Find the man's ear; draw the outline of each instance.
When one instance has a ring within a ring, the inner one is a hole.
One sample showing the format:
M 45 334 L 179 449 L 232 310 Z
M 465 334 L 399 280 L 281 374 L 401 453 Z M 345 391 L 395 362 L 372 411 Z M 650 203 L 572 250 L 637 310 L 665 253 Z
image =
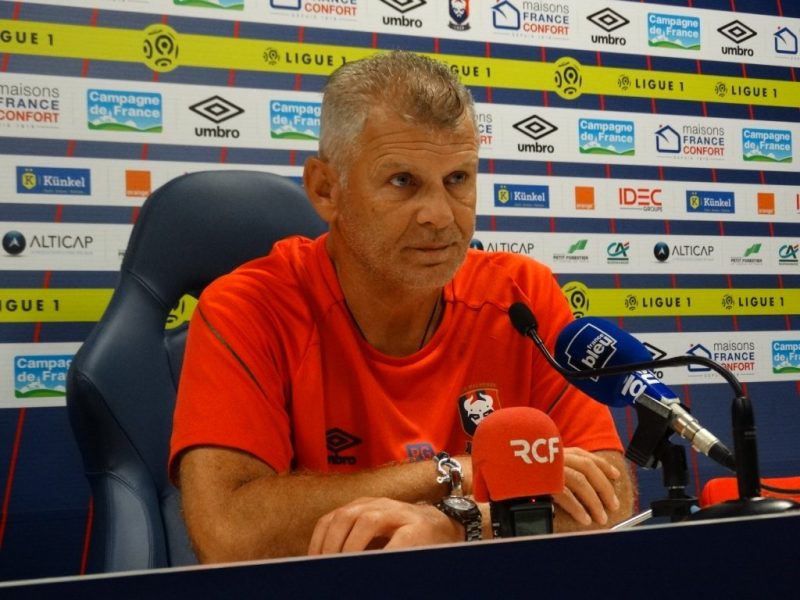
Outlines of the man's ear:
M 309 157 L 304 164 L 303 183 L 308 197 L 317 213 L 325 222 L 330 223 L 337 212 L 340 187 L 337 174 L 329 163 L 317 157 Z

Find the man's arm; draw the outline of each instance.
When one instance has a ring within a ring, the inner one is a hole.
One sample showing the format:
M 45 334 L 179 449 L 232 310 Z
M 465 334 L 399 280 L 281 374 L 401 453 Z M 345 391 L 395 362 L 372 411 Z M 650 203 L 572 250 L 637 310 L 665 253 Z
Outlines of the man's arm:
M 223 562 L 305 554 L 309 551 L 362 550 L 373 540 L 394 540 L 393 545 L 410 545 L 403 540 L 431 543 L 459 540 L 458 525 L 432 506 L 447 492 L 446 486 L 435 482 L 435 466 L 429 461 L 394 465 L 352 474 L 279 474 L 258 459 L 244 452 L 220 447 L 197 447 L 186 451 L 179 461 L 179 477 L 185 521 L 200 562 Z M 319 529 L 314 546 L 309 547 L 315 527 Z M 379 497 L 365 503 L 365 497 Z
M 565 532 L 594 529 L 606 528 L 625 519 L 631 515 L 633 508 L 634 492 L 627 466 L 621 453 L 617 451 L 599 451 L 590 453 L 579 448 L 565 448 L 565 475 L 566 491 L 554 497 L 556 508 L 554 527 L 555 532 Z

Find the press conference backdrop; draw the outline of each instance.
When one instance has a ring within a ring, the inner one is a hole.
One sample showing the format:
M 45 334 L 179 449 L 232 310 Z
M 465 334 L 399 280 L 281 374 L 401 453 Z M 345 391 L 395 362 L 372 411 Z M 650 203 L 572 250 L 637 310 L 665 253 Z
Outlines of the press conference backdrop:
M 0 579 L 81 573 L 93 506 L 65 415 L 64 382 L 70 359 L 108 302 L 129 234 L 145 196 L 169 179 L 189 171 L 248 167 L 299 178 L 305 157 L 314 152 L 319 134 L 320 91 L 327 74 L 339 64 L 383 50 L 402 48 L 430 54 L 452 66 L 477 99 L 481 152 L 476 247 L 527 254 L 552 266 L 576 314 L 606 317 L 639 336 L 656 356 L 690 353 L 719 360 L 744 381 L 756 408 L 763 475 L 800 474 L 800 333 L 800 152 L 800 83 L 800 4 L 786 0 L 676 0 L 667 2 L 475 0 L 53 0 L 0 2 L 0 360 Z M 692 368 L 667 371 L 662 375 L 706 426 L 730 444 L 730 390 L 711 372 Z M 642 508 L 664 495 L 659 472 L 636 471 Z M 690 494 L 722 471 L 689 452 Z M 613 413 L 625 441 L 633 432 L 635 416 L 624 410 Z M 191 301 L 174 311 L 171 326 L 188 319 Z

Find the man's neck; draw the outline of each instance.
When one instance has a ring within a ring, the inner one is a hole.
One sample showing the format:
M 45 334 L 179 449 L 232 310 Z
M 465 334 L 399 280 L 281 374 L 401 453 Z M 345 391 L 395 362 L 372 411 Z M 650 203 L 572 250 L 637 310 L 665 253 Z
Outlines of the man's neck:
M 432 338 L 438 327 L 444 312 L 444 305 L 441 288 L 422 289 L 378 290 L 373 286 L 359 285 L 345 276 L 339 278 L 347 307 L 356 327 L 368 343 L 385 354 L 400 357 L 410 355 L 418 351 Z

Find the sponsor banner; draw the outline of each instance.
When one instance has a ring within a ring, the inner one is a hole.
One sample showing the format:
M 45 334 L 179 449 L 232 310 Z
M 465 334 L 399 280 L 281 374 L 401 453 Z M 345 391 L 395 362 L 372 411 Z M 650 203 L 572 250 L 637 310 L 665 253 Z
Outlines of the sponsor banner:
M 777 130 L 769 122 L 738 119 L 714 119 L 714 125 L 705 125 L 695 117 L 637 114 L 555 108 L 532 108 L 518 105 L 477 104 L 482 158 L 551 160 L 582 163 L 610 163 L 663 166 L 666 160 L 678 162 L 682 166 L 706 168 L 724 163 L 725 167 L 753 170 L 793 170 L 793 140 L 800 136 L 800 124 L 789 123 Z M 319 135 L 321 98 L 319 93 L 240 88 L 202 87 L 144 82 L 136 83 L 53 77 L 65 91 L 61 98 L 85 116 L 63 124 L 62 136 L 69 139 L 130 142 L 134 138 L 155 143 L 179 145 L 316 150 Z M 45 130 L 28 131 L 27 137 L 48 138 L 52 135 Z M 14 81 L 24 82 L 26 76 L 16 76 Z
M 100 224 L 49 223 L 28 222 L 23 223 L 0 222 L 0 237 L 2 241 L 2 248 L 0 252 L 0 270 L 16 271 L 51 270 L 56 263 L 60 271 L 84 271 L 88 270 L 109 271 L 118 271 L 131 231 L 132 225 Z
M 79 342 L 15 344 L 0 344 L 0 408 L 65 406 L 67 372 L 75 353 L 80 346 Z
M 260 2 L 237 0 L 139 0 L 124 2 L 117 0 L 87 0 L 85 7 L 142 13 L 148 10 L 155 15 L 185 16 L 323 28 L 341 30 L 372 32 L 528 46 L 545 41 L 548 46 L 585 51 L 609 50 L 619 53 L 635 55 L 649 54 L 693 59 L 699 50 L 704 60 L 769 64 L 800 60 L 800 19 L 728 11 L 663 6 L 612 0 L 598 4 L 571 0 L 547 2 L 529 2 L 522 0 L 487 0 L 478 2 L 415 0 L 266 0 Z M 63 29 L 51 27 L 33 32 L 17 44 L 31 53 L 48 48 L 62 50 L 66 42 L 82 41 L 76 36 L 69 38 Z M 74 7 L 74 0 L 31 0 L 32 3 Z M 110 49 L 102 56 L 79 56 L 83 58 L 109 58 L 114 52 Z M 183 60 L 183 45 L 177 59 Z M 165 54 L 172 55 L 168 45 Z
M 644 344 L 655 358 L 662 358 L 686 355 L 709 358 L 728 369 L 742 382 L 767 382 L 791 379 L 790 371 L 783 372 L 775 367 L 776 363 L 789 366 L 792 362 L 797 366 L 800 359 L 798 348 L 800 337 L 793 339 L 790 331 L 714 331 L 710 332 L 649 332 L 632 334 Z M 656 375 L 669 386 L 689 384 L 703 384 L 722 383 L 723 379 L 713 371 L 698 364 L 655 371 Z M 793 372 L 795 377 L 800 370 Z
M 375 51 L 365 48 L 188 34 L 156 21 L 141 31 L 76 25 L 0 20 L 0 27 L 9 32 L 3 49 L 11 53 L 141 63 L 157 72 L 167 72 L 183 66 L 193 67 L 326 75 L 344 62 L 362 58 Z M 581 64 L 574 59 L 564 58 L 554 63 L 448 55 L 431 55 L 448 64 L 469 85 L 552 91 L 567 99 L 578 98 L 582 93 L 794 107 L 800 103 L 800 82 L 601 67 Z M 675 54 L 683 58 L 700 47 L 697 36 L 700 19 L 686 14 L 648 13 L 640 27 L 647 29 L 648 47 L 640 49 L 641 54 Z M 151 97 L 146 114 L 142 98 L 120 104 L 118 95 L 127 90 L 99 89 L 94 92 L 92 123 L 103 127 L 126 127 L 124 131 L 152 131 L 158 127 L 154 113 L 157 109 L 157 100 Z M 483 42 L 494 37 L 506 43 L 508 29 L 494 27 L 499 10 L 484 2 L 482 10 L 494 12 L 489 18 L 471 20 L 475 27 L 464 27 L 466 20 L 454 28 L 452 20 L 443 27 Z M 310 6 L 357 10 L 357 5 L 343 6 L 340 0 L 302 4 L 300 11 L 275 7 L 267 13 L 280 17 L 286 15 L 287 25 L 303 25 L 296 19 L 305 14 L 302 8 Z M 546 24 L 561 32 L 548 41 L 568 40 L 572 26 L 566 23 Z M 329 21 L 338 29 L 345 25 L 350 28 L 350 20 L 331 14 L 334 18 L 314 19 L 313 27 Z M 554 10 L 533 18 L 553 19 L 558 16 Z M 115 99 L 108 103 L 100 92 L 110 92 Z M 573 21 L 572 14 L 560 14 L 562 20 Z M 570 12 L 569 4 L 551 3 Z M 594 44 L 588 44 L 585 50 L 599 50 Z M 428 37 L 443 37 L 437 33 L 425 32 Z M 654 26 L 658 31 L 653 38 L 649 32 Z M 522 11 L 523 17 L 540 13 Z M 442 24 L 446 17 L 441 13 L 438 22 Z
M 740 184 L 691 183 L 685 182 L 618 179 L 590 179 L 582 180 L 571 177 L 504 175 L 481 173 L 478 179 L 478 213 L 487 215 L 619 218 L 719 221 L 723 215 L 725 221 L 755 222 L 775 219 L 793 221 L 800 213 L 800 201 L 796 186 Z M 542 211 L 538 203 L 525 204 L 512 202 L 510 194 L 505 196 L 504 189 L 519 189 L 542 199 L 543 190 L 547 190 L 548 211 Z
M 91 170 L 82 168 L 53 168 L 29 166 L 16 166 L 16 193 L 22 194 L 69 195 L 79 195 L 84 196 L 91 195 Z
M 565 284 L 562 288 L 576 316 L 624 317 L 629 316 L 746 316 L 800 314 L 800 290 L 788 289 L 741 288 L 735 289 L 591 289 L 576 280 Z
M 25 183 L 18 177 L 21 168 L 24 176 L 28 169 L 40 172 L 64 172 L 89 171 L 82 167 L 90 161 L 74 158 L 3 154 L 4 167 L 0 169 L 0 203 L 53 204 L 124 206 L 140 206 L 151 193 L 170 180 L 186 173 L 209 170 L 245 170 L 275 173 L 300 181 L 302 177 L 302 166 L 267 165 L 165 161 L 146 161 L 91 158 L 91 186 L 83 193 L 68 193 L 54 197 L 51 192 L 42 194 L 20 191 L 19 187 Z
M 750 238 L 742 236 L 661 236 L 634 234 L 601 234 L 546 232 L 511 233 L 505 232 L 477 231 L 473 243 L 475 247 L 491 251 L 507 251 L 527 254 L 547 264 L 557 273 L 627 273 L 714 274 L 721 273 L 744 274 L 800 274 L 800 268 L 797 264 L 800 253 L 798 241 L 791 238 Z

